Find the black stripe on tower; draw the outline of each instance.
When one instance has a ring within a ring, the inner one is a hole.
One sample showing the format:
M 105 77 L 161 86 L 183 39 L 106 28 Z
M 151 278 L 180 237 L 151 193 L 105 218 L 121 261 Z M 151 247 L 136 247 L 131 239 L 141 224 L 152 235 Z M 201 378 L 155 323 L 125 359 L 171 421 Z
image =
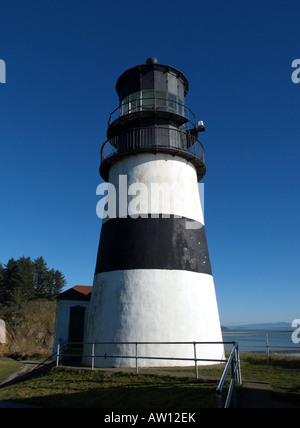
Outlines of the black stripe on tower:
M 103 224 L 100 239 L 95 274 L 117 270 L 140 269 L 156 269 L 183 270 L 208 274 L 212 275 L 205 230 L 205 226 L 200 223 L 193 221 L 194 229 L 187 229 L 187 222 L 192 222 L 190 219 L 171 216 L 167 219 L 160 216 L 156 218 L 120 218 L 112 219 Z

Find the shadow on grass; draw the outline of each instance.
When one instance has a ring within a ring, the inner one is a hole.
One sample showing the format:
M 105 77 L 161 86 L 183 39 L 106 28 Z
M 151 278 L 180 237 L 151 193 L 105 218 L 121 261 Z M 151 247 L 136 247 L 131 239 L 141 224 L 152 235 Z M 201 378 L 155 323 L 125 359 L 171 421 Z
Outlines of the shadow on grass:
M 272 398 L 272 400 L 283 403 L 290 404 L 294 406 L 300 407 L 300 386 L 296 388 L 290 388 L 290 390 L 283 393 L 284 392 L 279 392 L 273 391 L 271 392 Z
M 211 394 L 201 394 L 188 390 L 181 394 L 177 392 L 172 388 L 165 388 L 162 395 L 157 388 L 147 388 L 147 394 L 143 388 L 137 389 L 134 392 L 128 391 L 128 388 L 119 388 L 115 391 L 100 391 L 97 389 L 92 389 L 88 392 L 67 394 L 56 394 L 40 397 L 32 397 L 29 399 L 18 400 L 19 403 L 48 408 L 138 408 L 207 408 L 216 407 L 215 391 L 212 389 Z
M 121 372 L 110 374 L 80 370 L 53 369 L 49 372 L 37 375 L 30 379 L 8 387 L 1 391 L 0 399 L 16 401 L 23 404 L 32 405 L 48 408 L 174 408 L 216 408 L 216 382 L 206 381 L 198 381 L 188 378 L 178 378 L 169 376 L 125 374 Z

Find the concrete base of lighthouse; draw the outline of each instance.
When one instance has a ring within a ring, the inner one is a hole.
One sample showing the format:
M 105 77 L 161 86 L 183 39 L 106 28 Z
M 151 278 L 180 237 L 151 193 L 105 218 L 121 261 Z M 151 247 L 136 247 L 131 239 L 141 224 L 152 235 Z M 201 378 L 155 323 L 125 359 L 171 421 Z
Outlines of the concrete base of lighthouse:
M 139 269 L 137 270 L 121 270 L 96 274 L 94 282 L 90 311 L 89 330 L 86 342 L 135 342 L 131 344 L 98 344 L 94 345 L 95 367 L 109 367 L 113 366 L 122 367 L 136 367 L 136 358 L 119 358 L 118 355 L 132 357 L 136 356 L 136 342 L 222 342 L 222 337 L 214 285 L 212 275 L 180 270 Z M 138 357 L 155 357 L 155 359 L 147 359 L 139 358 L 138 365 L 142 367 L 155 366 L 193 366 L 194 348 L 193 344 L 138 344 Z M 199 361 L 199 364 L 211 364 L 210 360 L 224 360 L 224 347 L 220 344 L 199 344 L 196 348 L 197 357 L 206 361 Z M 91 365 L 91 345 L 85 345 L 84 355 L 84 365 Z M 169 360 L 158 358 L 174 358 Z

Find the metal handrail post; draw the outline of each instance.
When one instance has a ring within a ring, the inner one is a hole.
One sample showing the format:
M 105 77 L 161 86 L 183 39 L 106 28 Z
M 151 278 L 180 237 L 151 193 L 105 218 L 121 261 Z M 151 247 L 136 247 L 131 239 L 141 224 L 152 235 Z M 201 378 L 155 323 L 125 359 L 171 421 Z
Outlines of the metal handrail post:
M 57 349 L 56 365 L 57 368 L 59 366 L 60 352 L 60 342 L 58 342 Z
M 235 358 L 234 357 L 231 364 L 232 376 L 231 374 L 233 386 L 232 392 L 233 400 L 233 407 L 235 408 L 237 407 L 236 392 L 236 371 L 237 363 L 235 360 Z
M 195 342 L 193 343 L 194 347 L 194 351 L 195 367 L 195 374 L 197 381 L 198 379 L 198 371 L 197 356 L 196 347 L 197 343 Z
M 220 409 L 222 408 L 222 395 L 223 391 L 221 390 L 217 390 L 216 396 L 217 398 L 217 408 Z
M 237 369 L 237 381 L 240 386 L 242 383 L 242 381 L 241 366 L 239 350 L 238 345 L 237 343 L 236 352 L 236 356 L 237 366 L 238 364 Z
M 95 363 L 95 344 L 93 341 L 92 346 L 92 359 L 91 364 L 92 362 L 91 366 L 93 372 L 94 371 Z
M 266 342 L 267 358 L 267 362 L 269 365 L 270 359 L 270 353 L 269 338 L 269 333 L 267 332 L 265 332 L 266 336 Z
M 136 374 L 138 374 L 138 342 L 136 342 Z
M 217 397 L 217 407 L 222 409 L 222 395 L 223 389 L 229 369 L 231 368 L 231 380 L 227 397 L 226 399 L 225 408 L 229 407 L 233 393 L 233 401 L 234 399 L 233 405 L 236 406 L 236 378 L 238 377 L 239 363 L 239 358 L 237 353 L 238 351 L 238 346 L 237 342 L 232 342 L 233 348 L 230 355 L 219 383 L 218 387 L 216 391 Z

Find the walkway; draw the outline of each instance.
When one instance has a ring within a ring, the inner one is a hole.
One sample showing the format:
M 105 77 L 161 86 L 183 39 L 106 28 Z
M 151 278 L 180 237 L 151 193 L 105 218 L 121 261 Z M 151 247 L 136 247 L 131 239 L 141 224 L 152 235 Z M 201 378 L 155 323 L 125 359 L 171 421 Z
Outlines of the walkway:
M 3 387 L 12 382 L 18 380 L 18 378 L 22 379 L 24 377 L 29 374 L 41 364 L 39 362 L 31 361 L 25 361 L 27 362 L 23 362 L 22 366 L 14 373 L 2 383 L 0 383 L 0 388 Z
M 270 386 L 268 383 L 256 381 L 243 381 L 242 390 L 242 395 L 241 408 L 288 408 L 300 408 L 296 406 L 288 403 L 280 402 L 272 400 L 272 396 Z
M 19 380 L 22 380 L 29 376 L 31 372 L 40 366 L 40 362 L 27 361 L 22 364 L 22 365 L 20 369 L 13 374 L 4 382 L 0 384 L 0 389 L 6 386 Z M 40 408 L 40 407 L 28 405 L 23 404 L 11 401 L 0 401 L 0 409 L 9 408 Z M 45 367 L 41 367 L 42 370 Z
M 20 408 L 41 408 L 39 407 L 27 405 L 22 404 L 10 401 L 0 401 L 0 409 L 11 408 L 15 408 L 13 409 Z

